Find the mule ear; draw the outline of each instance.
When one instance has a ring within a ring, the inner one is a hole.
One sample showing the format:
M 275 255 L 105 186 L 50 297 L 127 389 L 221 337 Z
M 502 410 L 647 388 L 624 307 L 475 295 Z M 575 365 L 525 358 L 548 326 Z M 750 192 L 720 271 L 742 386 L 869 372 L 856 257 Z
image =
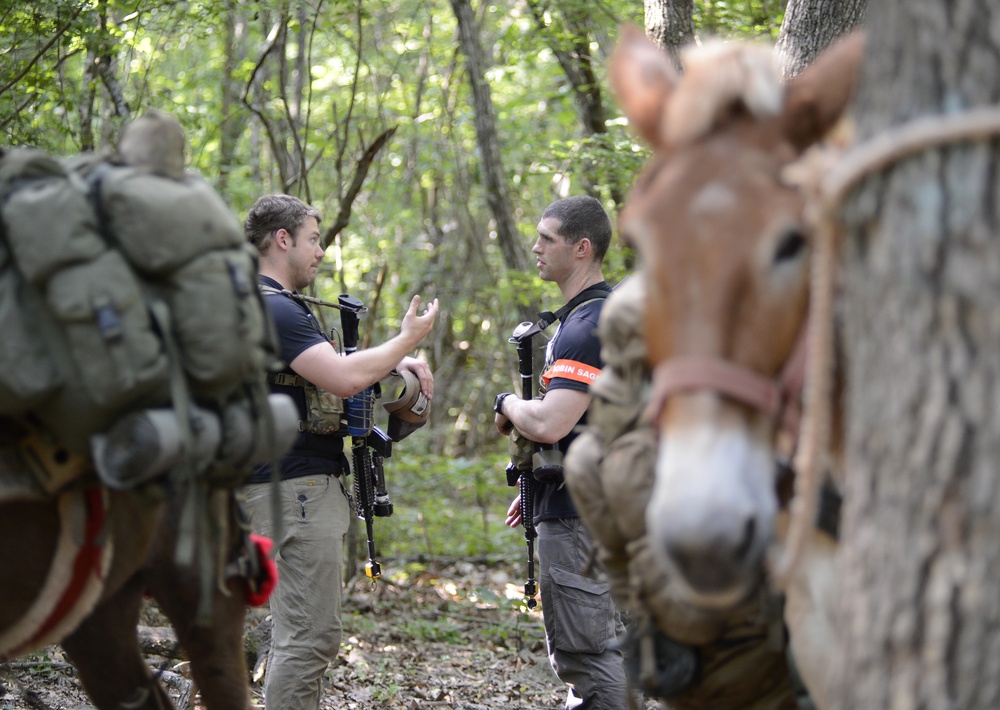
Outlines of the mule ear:
M 837 123 L 853 96 L 857 85 L 864 51 L 865 37 L 863 32 L 857 31 L 835 42 L 817 57 L 815 61 L 787 84 L 785 105 L 782 116 L 783 131 L 790 141 L 800 152 L 819 140 Z
M 612 58 L 610 66 L 611 86 L 630 123 L 641 138 L 655 147 L 664 142 L 662 118 L 665 112 L 667 101 L 678 79 L 675 69 L 666 54 L 638 28 L 630 23 L 622 26 L 621 38 Z

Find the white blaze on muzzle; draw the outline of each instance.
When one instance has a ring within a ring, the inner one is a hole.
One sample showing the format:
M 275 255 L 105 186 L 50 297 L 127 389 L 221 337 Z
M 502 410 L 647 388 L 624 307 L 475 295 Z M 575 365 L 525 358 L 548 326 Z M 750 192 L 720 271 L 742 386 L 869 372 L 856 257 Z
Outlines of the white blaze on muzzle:
M 656 462 L 656 478 L 651 500 L 646 513 L 651 545 L 665 560 L 678 579 L 694 595 L 717 600 L 741 595 L 757 578 L 773 529 L 777 507 L 773 484 L 773 453 L 770 448 L 756 441 L 742 428 L 700 425 L 673 430 L 662 438 Z

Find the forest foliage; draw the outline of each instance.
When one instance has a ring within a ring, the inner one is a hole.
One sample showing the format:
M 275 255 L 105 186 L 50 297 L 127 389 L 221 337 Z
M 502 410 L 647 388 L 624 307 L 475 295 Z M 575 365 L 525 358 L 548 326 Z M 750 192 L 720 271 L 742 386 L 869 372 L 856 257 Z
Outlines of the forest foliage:
M 361 337 L 376 343 L 393 334 L 412 294 L 441 299 L 440 321 L 420 354 L 432 364 L 437 382 L 431 425 L 397 446 L 398 465 L 413 473 L 404 491 L 420 498 L 420 476 L 434 476 L 457 497 L 439 497 L 457 528 L 478 530 L 479 549 L 436 550 L 426 541 L 427 553 L 487 555 L 497 552 L 492 527 L 505 506 L 496 499 L 506 445 L 493 430 L 492 395 L 516 387 L 516 357 L 507 337 L 524 314 L 560 305 L 556 288 L 505 266 L 483 182 L 472 97 L 452 3 L 441 0 L 37 0 L 0 0 L 0 123 L 3 146 L 32 146 L 65 155 L 112 146 L 123 124 L 153 106 L 176 114 L 187 132 L 189 167 L 208 177 L 241 220 L 257 195 L 274 191 L 294 193 L 321 209 L 329 250 L 315 290 L 322 298 L 348 291 L 367 304 Z M 613 216 L 646 154 L 633 139 L 605 84 L 605 66 L 622 22 L 643 23 L 643 4 L 624 0 L 513 0 L 472 3 L 495 113 L 507 191 L 527 262 L 543 206 L 560 196 L 587 191 L 603 200 Z M 694 1 L 697 35 L 777 37 L 784 5 L 780 0 Z M 582 119 L 578 93 L 562 60 L 582 57 L 593 65 L 606 120 L 603 133 L 588 129 Z M 607 260 L 606 276 L 613 284 L 625 277 L 635 257 L 616 240 Z M 434 539 L 428 521 L 412 519 L 397 530 L 401 540 Z M 492 524 L 479 511 L 492 507 Z

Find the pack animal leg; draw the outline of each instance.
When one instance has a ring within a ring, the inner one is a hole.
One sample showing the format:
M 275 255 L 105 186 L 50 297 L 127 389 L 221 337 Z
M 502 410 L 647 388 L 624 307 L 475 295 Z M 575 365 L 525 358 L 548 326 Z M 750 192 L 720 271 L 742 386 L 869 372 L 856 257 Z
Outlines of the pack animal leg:
M 169 710 L 174 707 L 166 694 L 154 679 L 143 658 L 136 633 L 142 596 L 139 580 L 133 580 L 100 604 L 80 626 L 61 643 L 77 669 L 79 678 L 96 706 L 101 710 L 118 710 L 124 706 L 138 710 Z

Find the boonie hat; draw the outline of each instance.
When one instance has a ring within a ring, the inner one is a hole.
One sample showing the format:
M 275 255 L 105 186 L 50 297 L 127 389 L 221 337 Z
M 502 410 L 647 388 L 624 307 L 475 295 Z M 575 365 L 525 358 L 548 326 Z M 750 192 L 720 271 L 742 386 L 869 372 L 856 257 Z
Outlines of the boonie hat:
M 383 403 L 383 407 L 389 414 L 389 421 L 388 434 L 393 441 L 399 441 L 426 423 L 431 407 L 431 403 L 421 391 L 418 378 L 415 374 L 407 370 L 403 370 L 399 374 L 403 381 L 403 388 L 395 399 Z

